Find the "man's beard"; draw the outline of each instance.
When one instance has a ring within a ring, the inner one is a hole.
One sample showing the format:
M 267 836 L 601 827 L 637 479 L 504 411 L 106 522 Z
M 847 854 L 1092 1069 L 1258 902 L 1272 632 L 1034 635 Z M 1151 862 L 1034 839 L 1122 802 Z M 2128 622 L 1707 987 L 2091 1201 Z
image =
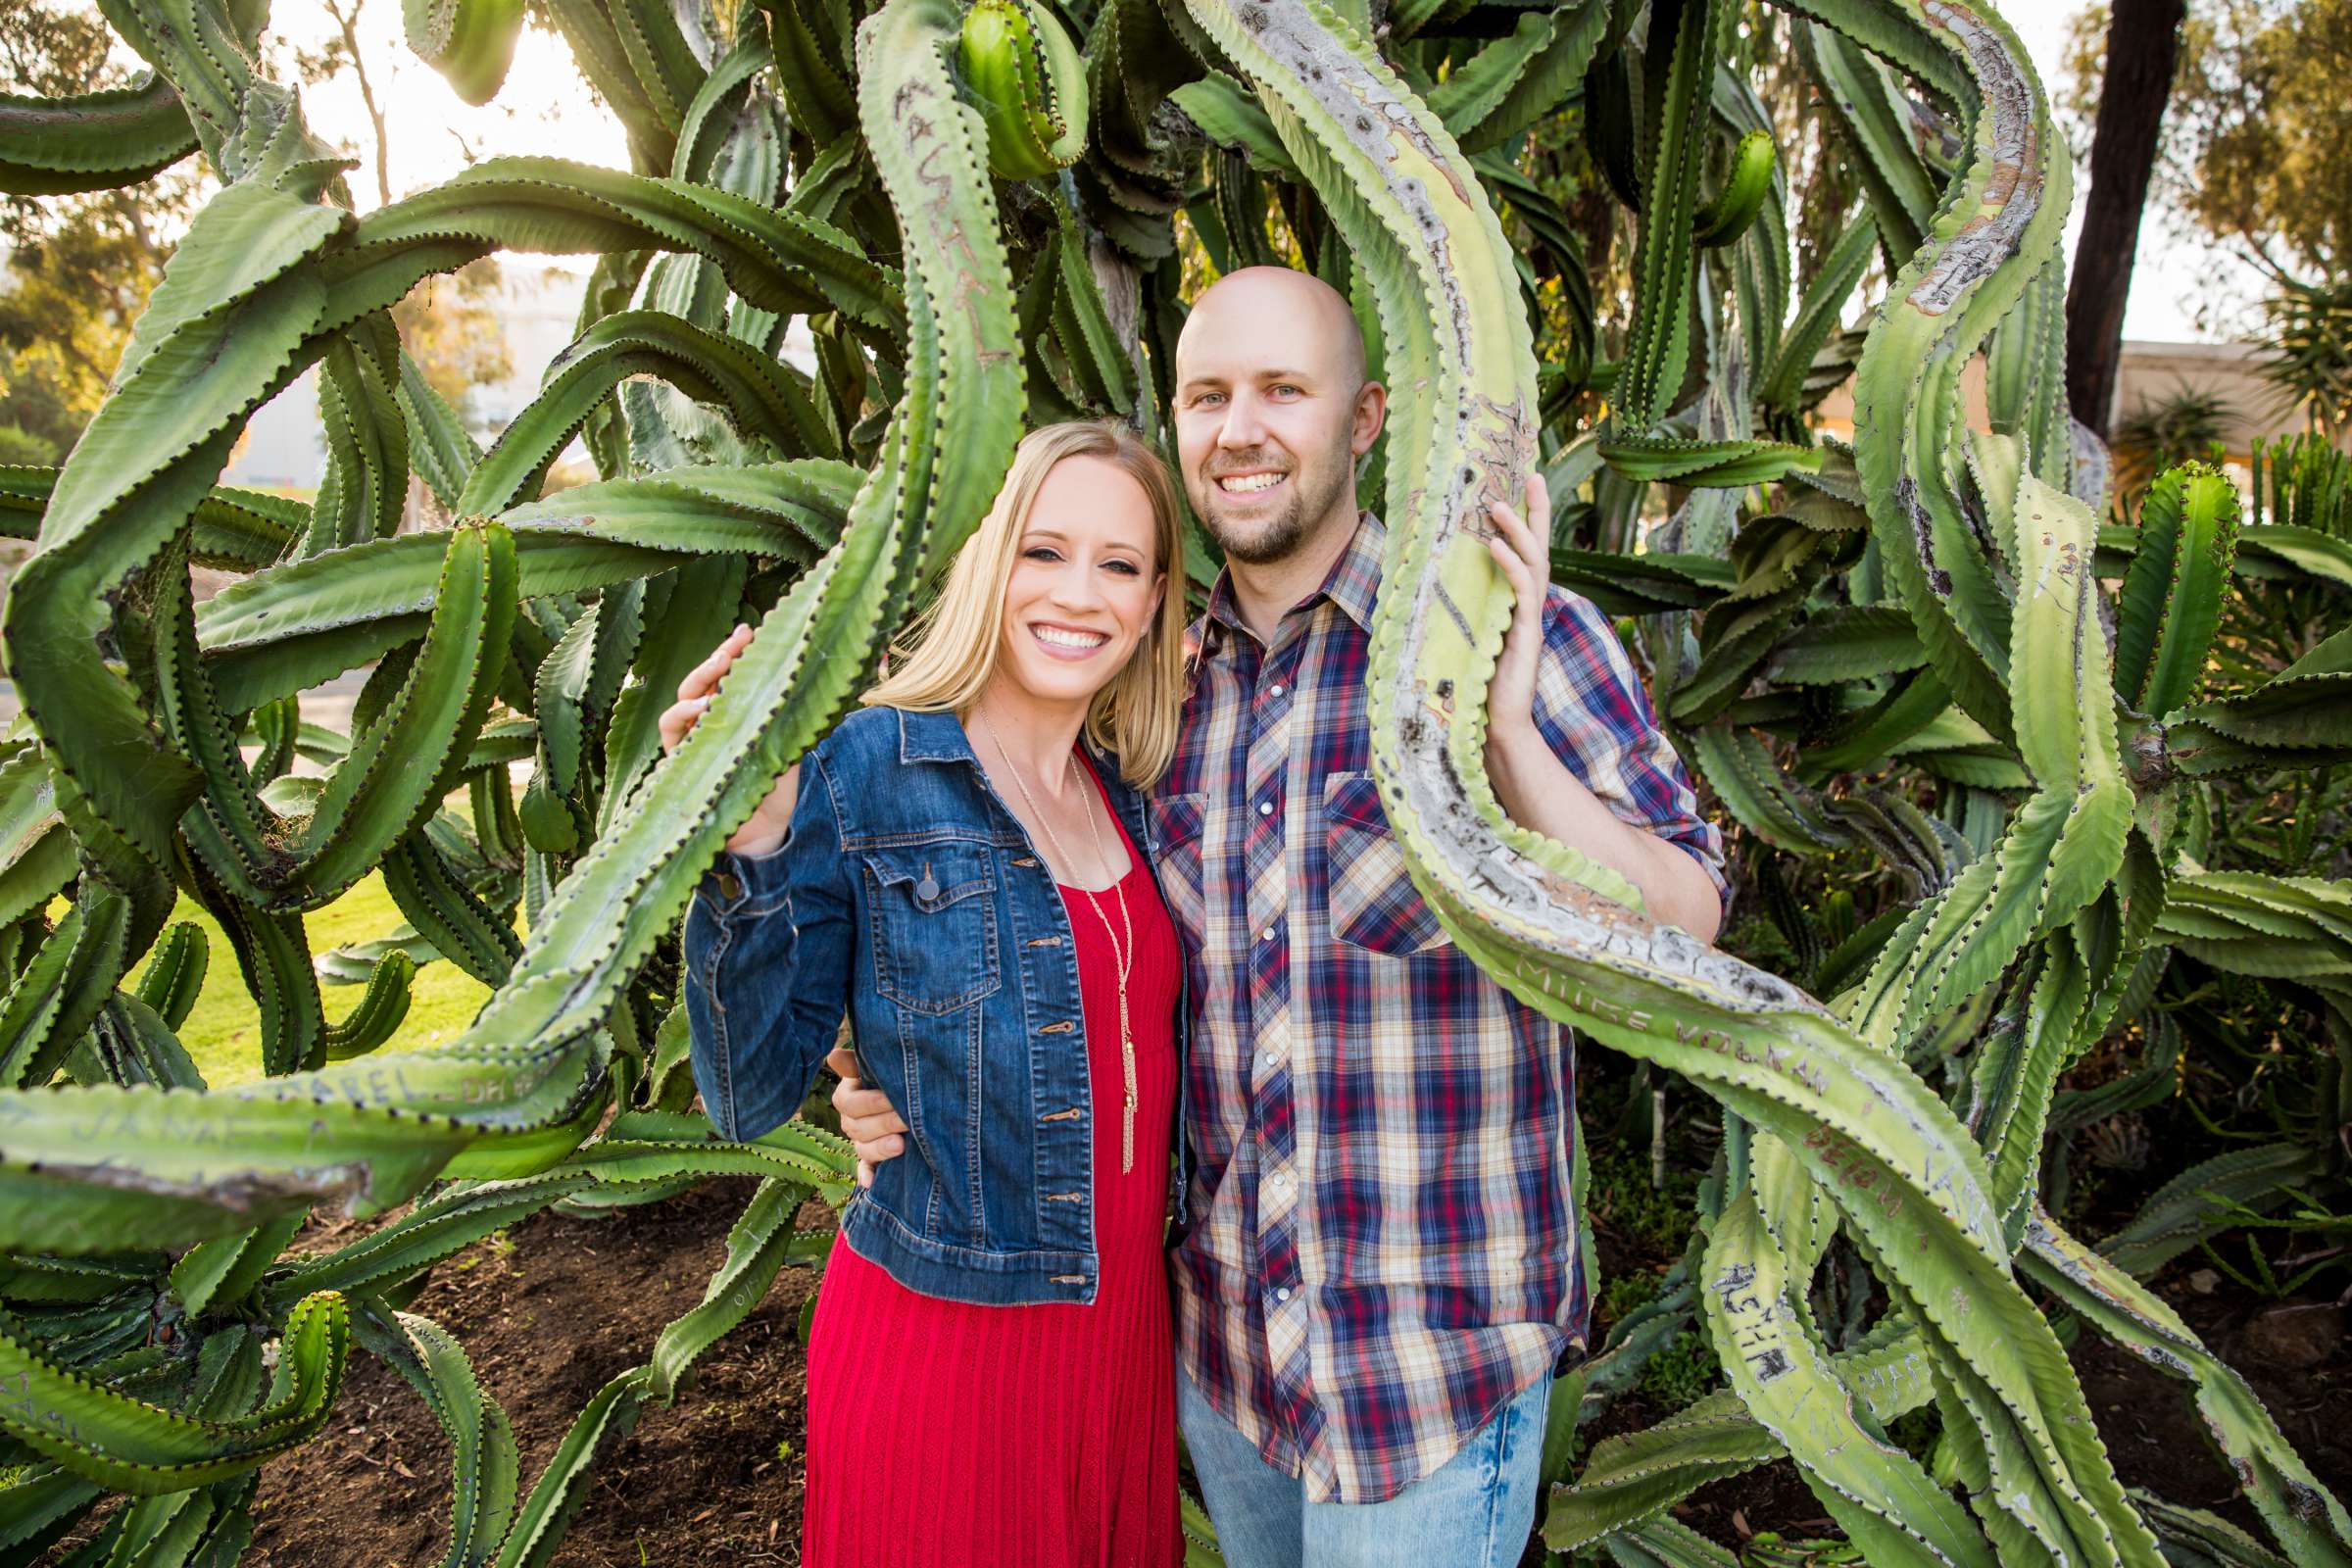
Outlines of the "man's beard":
M 1296 552 L 1313 525 L 1325 516 L 1337 501 L 1352 469 L 1351 455 L 1343 444 L 1317 474 L 1302 466 L 1292 470 L 1293 494 L 1285 506 L 1246 534 L 1237 533 L 1234 526 L 1220 517 L 1212 501 L 1223 496 L 1213 475 L 1203 480 L 1208 499 L 1198 508 L 1204 525 L 1228 559 L 1254 565 L 1279 562 Z M 1305 486 L 1311 477 L 1317 481 L 1311 493 Z M 1250 466 L 1250 463 L 1233 464 L 1235 467 Z

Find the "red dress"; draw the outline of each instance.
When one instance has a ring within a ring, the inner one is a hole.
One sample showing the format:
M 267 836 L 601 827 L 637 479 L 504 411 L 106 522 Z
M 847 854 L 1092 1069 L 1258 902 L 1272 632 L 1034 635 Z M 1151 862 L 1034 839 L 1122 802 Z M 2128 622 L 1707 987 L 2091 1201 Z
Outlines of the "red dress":
M 1175 935 L 1140 851 L 1126 840 L 1132 865 L 1122 883 L 1136 945 L 1128 985 L 1139 1098 L 1133 1169 L 1120 1172 L 1123 1079 L 1114 948 L 1084 890 L 1061 888 L 1074 935 L 1092 1088 L 1099 1285 L 1093 1304 L 971 1305 L 913 1294 L 837 1237 L 822 1282 L 808 1356 L 808 1446 L 801 1546 L 807 1568 L 1173 1568 L 1182 1558 L 1177 1510 L 1173 1350 L 1162 1242 L 1177 1067 L 1172 1031 L 1180 959 Z M 1116 894 L 1095 895 L 1124 947 Z

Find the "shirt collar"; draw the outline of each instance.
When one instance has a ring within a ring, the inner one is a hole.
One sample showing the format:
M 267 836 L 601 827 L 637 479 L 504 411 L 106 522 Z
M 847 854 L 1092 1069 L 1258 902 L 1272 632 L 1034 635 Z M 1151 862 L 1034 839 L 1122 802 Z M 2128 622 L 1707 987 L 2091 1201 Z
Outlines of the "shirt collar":
M 1348 545 L 1335 561 L 1320 586 L 1294 608 L 1294 612 L 1312 606 L 1319 599 L 1327 599 L 1368 633 L 1376 606 L 1386 541 L 1386 527 L 1375 514 L 1363 511 Z M 1229 566 L 1219 573 L 1200 625 L 1203 651 L 1211 647 L 1210 628 L 1222 628 L 1225 633 L 1246 630 L 1235 606 Z
M 952 711 L 925 711 L 895 709 L 900 728 L 900 755 L 903 762 L 953 761 L 978 761 L 958 715 Z
M 979 769 L 982 765 L 959 715 L 951 710 L 925 711 L 892 708 L 900 727 L 900 759 L 904 763 L 964 763 Z M 1079 743 L 1116 801 L 1133 792 L 1121 773 L 1115 756 L 1098 747 L 1082 730 Z

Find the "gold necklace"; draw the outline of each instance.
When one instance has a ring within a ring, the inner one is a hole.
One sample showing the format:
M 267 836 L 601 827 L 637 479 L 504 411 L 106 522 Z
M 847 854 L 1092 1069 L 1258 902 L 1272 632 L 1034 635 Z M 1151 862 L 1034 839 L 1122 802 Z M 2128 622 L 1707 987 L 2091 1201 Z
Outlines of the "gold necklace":
M 1128 984 L 1135 949 L 1129 907 L 1124 895 L 1122 876 L 1113 885 L 1125 929 L 1124 949 L 1093 890 L 1081 888 L 1102 923 L 1112 947 L 1117 983 L 1124 1094 L 1121 1173 L 1133 1170 L 1134 1133 L 1139 1095 L 1134 1044 L 1130 1019 Z M 1018 791 L 1061 859 L 1074 867 L 1075 863 L 1028 789 L 1017 764 L 1013 761 L 984 710 L 975 706 L 972 710 L 1012 775 Z M 1081 782 L 1081 800 L 1098 858 L 1109 868 L 1095 816 L 1093 795 Z M 1076 771 L 1075 756 L 1070 759 L 1071 770 Z

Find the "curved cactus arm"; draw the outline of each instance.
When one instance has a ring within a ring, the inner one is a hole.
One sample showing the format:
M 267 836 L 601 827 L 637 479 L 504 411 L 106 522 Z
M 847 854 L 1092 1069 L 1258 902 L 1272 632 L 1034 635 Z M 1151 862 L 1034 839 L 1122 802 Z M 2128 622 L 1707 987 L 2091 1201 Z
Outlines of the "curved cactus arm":
M 975 98 L 986 123 L 991 167 L 1000 178 L 1018 180 L 1042 177 L 1076 161 L 1086 147 L 1089 98 L 1084 65 L 1072 40 L 1050 9 L 1020 0 L 978 0 L 964 16 L 957 47 L 958 72 Z
M 379 312 L 327 343 L 320 361 L 319 411 L 325 438 L 326 465 L 311 509 L 310 526 L 299 547 L 302 554 L 388 535 L 397 530 L 405 508 L 410 467 L 406 419 L 396 394 L 401 354 L 388 315 Z
M 2008 659 L 2016 674 L 2014 723 L 2021 757 L 2037 787 L 1994 854 L 1973 862 L 1943 895 L 1913 911 L 1848 1014 L 1868 1038 L 1899 1051 L 1935 1013 L 1959 1004 L 1995 980 L 2025 945 L 2071 920 L 2115 880 L 2122 867 L 2133 798 L 2123 774 L 2111 695 L 2111 665 L 2095 606 L 2091 517 L 2081 504 L 2027 475 L 2017 496 L 2012 551 L 2019 578 Z M 2066 1053 L 2072 1037 L 2062 1029 L 2043 1036 L 2051 1052 Z M 2042 1103 L 2064 1058 L 2046 1065 Z M 2022 1194 L 2002 1192 L 2005 1212 Z
M 1810 1258 L 1792 1260 L 1766 1226 L 1751 1186 L 1715 1222 L 1700 1289 L 1720 1359 L 1744 1405 L 1788 1450 L 1817 1497 L 1874 1564 L 1914 1564 L 1924 1568 L 1993 1568 L 1994 1554 L 1965 1510 L 1909 1456 L 1856 1417 L 1852 1395 L 1837 1378 L 1800 1298 Z
M 155 1012 L 167 1027 L 176 1030 L 185 1020 L 199 997 L 209 967 L 210 944 L 201 926 L 185 920 L 172 926 L 151 952 L 135 991 L 139 1001 Z
M 0 1430 L 70 1470 L 115 1490 L 144 1496 L 179 1492 L 243 1473 L 313 1437 L 328 1415 L 339 1388 L 349 1338 L 348 1310 L 341 1297 L 325 1293 L 296 1304 L 283 1332 L 277 1372 L 267 1403 L 250 1414 L 222 1421 L 193 1417 L 119 1394 L 62 1367 L 0 1329 L 0 1374 L 21 1396 L 0 1407 Z
M 512 1520 L 518 1488 L 519 1456 L 510 1418 L 498 1401 L 481 1388 L 468 1357 L 453 1335 L 428 1318 L 363 1307 L 354 1326 L 359 1344 L 398 1372 L 426 1403 L 452 1443 L 452 1531 L 441 1568 L 479 1568 L 490 1560 Z
M 1898 263 L 1919 249 L 1939 203 L 1940 193 L 1912 137 L 1910 107 L 1886 68 L 1833 25 L 1807 21 L 1790 29 L 1799 58 L 1834 114 L 1836 125 L 1855 157 L 1855 167 L 1887 253 Z
M 0 1002 L 0 1090 L 38 1089 L 45 1085 L 115 992 L 115 981 L 124 968 L 126 932 L 130 912 L 128 901 L 110 891 L 86 891 L 67 909 Z
M 902 335 L 906 328 L 897 276 L 869 261 L 848 235 L 826 222 L 711 187 L 614 172 L 554 159 L 499 158 L 478 164 L 442 184 L 366 216 L 319 272 L 333 294 L 332 318 L 383 307 L 400 298 L 420 278 L 498 249 L 556 254 L 650 249 L 700 254 L 718 266 L 734 292 L 757 306 L 793 315 L 836 309 L 879 332 Z
M 2277 748 L 2281 760 L 2291 765 L 2296 749 L 2319 750 L 2340 747 L 2352 739 L 2352 726 L 2332 721 L 2337 715 L 2328 711 L 2332 700 L 2352 688 L 2352 627 L 2324 638 L 2307 653 L 2260 686 L 2239 695 L 2191 705 L 2180 715 L 2250 745 Z
M 309 524 L 309 507 L 292 499 L 231 487 L 216 487 L 197 504 L 190 558 L 200 564 L 230 571 L 251 571 L 278 560 Z M 29 540 L 35 538 L 60 469 L 0 465 L 0 535 Z
M 540 1211 L 595 1184 L 594 1173 L 583 1170 L 561 1170 L 516 1180 L 472 1182 L 439 1193 L 396 1220 L 331 1251 L 303 1259 L 265 1282 L 264 1298 L 273 1310 L 319 1291 L 332 1290 L 360 1299 L 380 1296 L 501 1228 Z
M 410 50 L 443 75 L 460 97 L 469 104 L 482 105 L 495 96 L 504 81 L 523 21 L 523 0 L 404 0 L 403 21 Z
M 529 1568 L 550 1562 L 569 1518 L 581 1502 L 577 1488 L 600 1446 L 632 1429 L 647 1401 L 668 1401 L 689 1366 L 713 1343 L 740 1323 L 760 1301 L 796 1246 L 791 1219 L 808 1190 L 790 1180 L 770 1180 L 763 1182 L 729 1234 L 726 1258 L 709 1286 L 704 1301 L 662 1330 L 647 1363 L 612 1378 L 584 1409 L 521 1505 L 497 1560 L 501 1568 Z
M 219 472 L 241 417 L 298 372 L 324 297 L 315 272 L 306 267 L 341 230 L 343 216 L 265 185 L 231 186 L 200 213 L 168 267 L 126 351 L 117 392 L 99 409 L 55 484 L 43 517 L 39 548 L 18 572 L 3 623 L 19 697 L 49 742 L 66 814 L 85 855 L 119 887 L 132 890 L 165 877 L 177 818 L 201 786 L 195 767 L 166 744 L 127 679 L 93 653 L 112 632 L 113 601 L 126 583 L 178 534 Z
M 1651 59 L 1667 54 L 1655 161 L 1644 182 L 1642 230 L 1634 267 L 1636 279 L 1634 314 L 1613 394 L 1624 425 L 1641 431 L 1662 421 L 1679 396 L 1690 362 L 1692 318 L 1690 296 L 1694 259 L 1694 226 L 1700 207 L 1716 40 L 1720 36 L 1723 0 L 1684 0 L 1652 10 Z
M 769 21 L 777 81 L 785 99 L 791 123 L 823 156 L 855 144 L 857 137 L 842 134 L 857 128 L 858 109 L 846 39 L 832 30 L 830 14 L 808 0 L 759 0 Z
M 1602 441 L 1597 451 L 1614 470 L 1641 483 L 1669 482 L 1691 488 L 1745 488 L 1775 483 L 1796 472 L 1817 472 L 1825 458 L 1819 449 L 1746 438 L 1714 440 L 1653 435 L 1629 435 Z
M 44 1462 L 19 1468 L 0 1490 L 0 1547 L 28 1562 L 38 1560 L 42 1552 L 71 1532 L 106 1494 L 103 1487 L 60 1466 Z
M 1618 1568 L 1737 1568 L 1741 1559 L 1678 1520 L 1653 1518 L 1604 1540 L 1601 1544 Z
M 2352 987 L 2352 883 L 2230 872 L 2206 872 L 2173 878 L 2156 930 L 2178 949 L 2226 972 L 2292 979 L 2323 992 L 2340 993 Z
M 675 178 L 693 183 L 717 185 L 772 204 L 778 194 L 783 171 L 779 159 L 771 169 L 762 159 L 760 176 L 733 156 L 743 150 L 737 136 L 747 103 L 772 104 L 762 85 L 765 73 L 775 61 L 763 16 L 748 11 L 741 14 L 734 44 L 716 61 L 686 108 L 670 173 Z M 761 115 L 760 132 L 773 133 L 773 120 Z
M 1735 242 L 1754 223 L 1774 190 L 1779 173 L 1775 141 L 1770 130 L 1757 129 L 1744 132 L 1735 149 L 1732 164 L 1718 191 L 1694 217 L 1693 241 L 1701 247 L 1716 248 Z
M 709 1285 L 703 1301 L 662 1329 L 648 1361 L 647 1396 L 666 1403 L 673 1397 L 681 1378 L 706 1349 L 740 1324 L 760 1302 L 786 1261 L 796 1239 L 792 1218 L 809 1192 L 799 1183 L 772 1178 L 762 1182 L 730 1231 L 725 1258 Z
M 1600 0 L 1571 9 L 1564 6 L 1553 13 L 1522 12 L 1511 35 L 1489 43 L 1428 95 L 1429 106 L 1468 154 L 1507 145 L 1540 118 L 1560 108 L 1581 89 L 1581 83 L 1610 26 L 1614 7 Z
M 1507 249 L 1457 149 L 1342 21 L 1302 0 L 1250 4 L 1247 20 L 1213 0 L 1194 0 L 1193 14 L 1267 98 L 1279 133 L 1313 181 L 1380 298 L 1382 333 L 1428 380 L 1391 423 L 1388 493 L 1402 500 L 1372 641 L 1373 767 L 1415 881 L 1462 949 L 1515 995 L 1607 1042 L 1688 1074 L 1747 1119 L 1783 1138 L 1838 1201 L 1977 1420 L 1995 1432 L 1996 1504 L 2072 1560 L 2152 1562 L 2154 1545 L 2121 1494 L 2060 1347 L 2015 1283 L 1981 1155 L 1941 1102 L 1900 1064 L 1868 1049 L 1798 992 L 1626 908 L 1633 892 L 1569 849 L 1505 826 L 1483 774 L 1483 691 L 1509 612 L 1475 515 L 1481 500 L 1510 498 L 1531 457 L 1534 379 Z M 1963 241 L 1964 261 L 1990 270 L 2008 257 L 2006 236 Z
M 1845 226 L 1822 262 L 1820 270 L 1806 291 L 1768 367 L 1759 366 L 1758 402 L 1768 409 L 1793 414 L 1801 410 L 1806 379 L 1815 359 L 1833 331 L 1838 329 L 1845 305 L 1862 278 L 1877 248 L 1879 229 L 1871 209 L 1865 208 Z
M 76 865 L 75 848 L 56 802 L 54 785 L 40 748 L 28 745 L 0 764 L 0 927 L 11 925 L 42 909 L 72 881 Z
M 2219 470 L 2200 464 L 2165 471 L 2140 506 L 2138 541 L 2117 606 L 2116 692 L 2120 698 L 2138 711 L 2162 715 L 2178 709 L 2197 694 L 2234 562 L 2237 518 L 2236 489 Z
M 492 697 L 498 665 L 492 651 L 505 649 L 515 611 L 516 574 L 512 535 L 494 521 L 449 532 L 424 638 L 391 702 L 366 725 L 316 799 L 306 819 L 291 833 L 264 808 L 236 756 L 234 731 L 212 699 L 200 661 L 173 661 L 172 672 L 188 677 L 166 691 L 167 729 L 185 753 L 200 760 L 210 782 L 201 810 L 185 826 L 190 846 L 240 902 L 267 911 L 316 907 L 339 896 L 380 860 L 391 845 L 421 825 L 458 782 Z
M 2294 1144 L 2277 1143 L 2230 1151 L 2191 1166 L 2154 1192 L 2127 1225 L 2098 1244 L 2098 1251 L 2129 1275 L 2146 1277 L 2204 1239 L 2240 1224 L 2238 1216 L 2217 1206 L 2215 1199 L 2259 1211 L 2276 1207 L 2297 1189 L 2326 1174 L 2326 1152 Z
M 580 486 L 505 513 L 501 519 L 514 536 L 520 600 L 599 588 L 661 571 L 703 555 L 744 555 L 808 563 L 837 540 L 861 474 L 842 464 L 803 460 L 741 469 L 698 468 Z M 407 534 L 261 571 L 228 586 L 196 612 L 196 627 L 221 707 L 237 712 L 315 685 L 421 635 L 448 542 L 444 533 Z
M 2295 1568 L 2286 1559 L 2269 1551 L 2254 1537 L 2209 1511 L 2175 1505 L 2136 1488 L 2131 1491 L 2132 1498 L 2167 1549 L 2168 1560 L 2186 1568 Z
M 322 1054 L 326 1061 L 340 1061 L 368 1054 L 389 1041 L 409 1011 L 412 1000 L 410 986 L 416 971 L 416 961 L 404 951 L 396 949 L 388 953 L 372 967 L 360 1002 L 341 1019 L 324 1025 Z
M 2245 1381 L 2214 1355 L 2169 1306 L 2111 1260 L 2081 1245 L 2036 1205 L 2030 1216 L 2021 1262 L 2029 1274 L 2119 1346 L 2156 1368 L 2193 1385 L 2195 1404 L 2208 1432 L 2278 1544 L 2297 1565 L 2352 1565 L 2352 1514 L 2313 1474 Z
M 1738 1395 L 1726 1389 L 1642 1431 L 1605 1439 L 1594 1446 L 1586 1467 L 1572 1485 L 1555 1491 L 1543 1529 L 1548 1546 L 1571 1551 L 1662 1512 L 1702 1486 L 1769 1462 L 1787 1451 L 1773 1434 L 1744 1408 Z M 1831 1358 L 1831 1375 L 1859 1401 L 1863 1412 L 1880 1427 L 1935 1397 L 1929 1357 L 1917 1335 L 1895 1320 L 1880 1324 L 1855 1347 Z
M 654 373 L 693 398 L 726 409 L 744 435 L 764 439 L 780 457 L 837 457 L 836 442 L 805 389 L 795 383 L 787 367 L 729 336 L 706 330 L 665 312 L 630 311 L 600 319 L 551 364 L 545 385 L 477 465 L 454 509 L 462 515 L 502 514 L 534 494 L 548 466 L 612 389 L 628 377 Z
M 58 99 L 0 93 L 0 190 L 15 196 L 50 196 L 110 189 L 139 183 L 194 153 L 198 140 L 177 92 L 161 76 L 152 73 L 131 86 Z
M 2071 168 L 2025 52 L 2006 23 L 1988 11 L 1940 0 L 1920 10 L 1927 28 L 1969 73 L 1978 102 L 1969 161 L 1930 225 L 1924 244 L 1895 276 L 1869 338 L 1856 378 L 1856 455 L 1884 563 L 1919 625 L 1935 667 L 1960 706 L 2001 741 L 2011 738 L 2009 607 L 1997 581 L 1996 561 L 1973 528 L 1954 483 L 1961 443 L 1960 371 L 2056 248 L 2071 194 Z

